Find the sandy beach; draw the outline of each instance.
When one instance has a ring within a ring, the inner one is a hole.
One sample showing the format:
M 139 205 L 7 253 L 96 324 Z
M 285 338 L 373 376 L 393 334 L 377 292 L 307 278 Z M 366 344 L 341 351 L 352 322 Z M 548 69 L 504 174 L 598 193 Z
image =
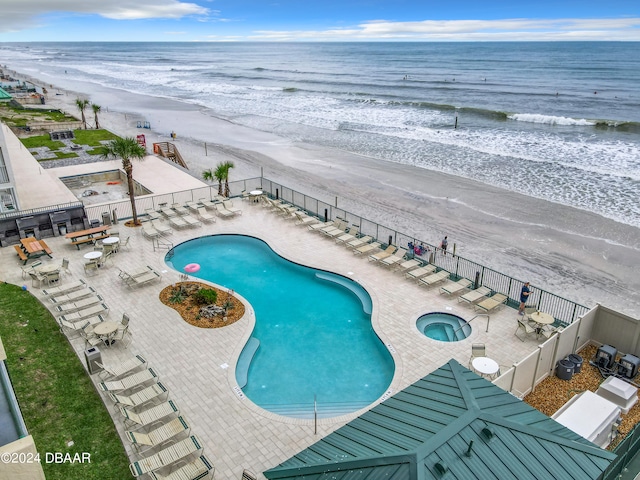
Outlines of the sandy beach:
M 215 116 L 214 112 L 192 105 L 167 99 L 133 94 L 88 84 L 75 84 L 60 77 L 53 86 L 49 80 L 31 79 L 49 90 L 47 105 L 79 116 L 74 99 L 81 97 L 101 106 L 100 125 L 121 136 L 146 135 L 148 144 L 159 141 L 171 141 L 171 131 L 176 133 L 175 143 L 194 176 L 224 160 L 234 161 L 231 180 L 260 176 L 279 182 L 293 189 L 332 203 L 338 200 L 338 207 L 437 245 L 446 234 L 460 255 L 522 280 L 529 280 L 535 286 L 589 306 L 599 303 L 638 318 L 640 314 L 640 281 L 635 271 L 640 262 L 640 230 L 589 212 L 494 187 L 464 178 L 311 145 L 294 143 L 287 139 L 245 127 Z M 140 122 L 150 122 L 151 129 L 140 129 L 135 126 Z M 94 121 L 90 112 L 87 120 Z

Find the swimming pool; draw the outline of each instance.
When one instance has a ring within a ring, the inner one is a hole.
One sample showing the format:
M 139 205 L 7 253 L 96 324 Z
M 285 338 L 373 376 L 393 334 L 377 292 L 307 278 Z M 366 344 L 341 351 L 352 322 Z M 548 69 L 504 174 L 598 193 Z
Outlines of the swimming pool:
M 263 240 L 243 235 L 213 235 L 188 241 L 175 247 L 164 260 L 180 273 L 188 263 L 200 263 L 200 271 L 192 275 L 233 289 L 248 300 L 255 310 L 256 322 L 252 337 L 260 343 L 252 358 L 251 353 L 237 364 L 247 363 L 246 384 L 242 389 L 246 396 L 262 408 L 287 416 L 306 417 L 312 412 L 315 396 L 320 417 L 335 416 L 363 408 L 377 399 L 386 391 L 393 377 L 394 365 L 391 355 L 373 330 L 371 323 L 371 298 L 362 286 L 346 277 L 291 262 L 279 256 Z M 237 380 L 244 372 L 236 371 Z
M 453 314 L 440 312 L 433 312 L 422 315 L 416 322 L 416 326 L 421 333 L 432 339 L 444 342 L 453 342 L 465 339 L 469 336 L 472 330 L 470 325 L 463 318 Z

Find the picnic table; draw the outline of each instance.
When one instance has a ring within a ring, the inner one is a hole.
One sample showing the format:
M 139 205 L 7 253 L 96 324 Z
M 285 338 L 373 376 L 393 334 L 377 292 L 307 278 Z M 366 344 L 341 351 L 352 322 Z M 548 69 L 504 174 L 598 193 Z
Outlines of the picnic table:
M 29 259 L 31 259 L 46 255 L 50 257 L 52 252 L 44 240 L 39 240 L 33 237 L 28 237 L 26 238 L 20 239 L 20 245 L 15 245 L 14 247 L 20 259 L 21 259 L 25 265 Z
M 71 244 L 76 246 L 79 251 L 81 245 L 87 243 L 92 243 L 96 241 L 101 239 L 108 238 L 110 234 L 106 231 L 111 227 L 108 225 L 101 226 L 79 231 L 67 233 L 64 237 L 72 240 Z

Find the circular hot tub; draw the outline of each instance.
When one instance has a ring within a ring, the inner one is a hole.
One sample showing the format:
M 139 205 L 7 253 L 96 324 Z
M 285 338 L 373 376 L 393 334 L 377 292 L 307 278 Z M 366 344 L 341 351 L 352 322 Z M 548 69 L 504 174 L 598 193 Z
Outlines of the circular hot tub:
M 470 325 L 461 317 L 453 314 L 440 312 L 432 312 L 423 315 L 416 320 L 416 325 L 419 331 L 429 338 L 439 341 L 446 342 L 454 342 L 462 340 L 468 337 L 472 330 Z

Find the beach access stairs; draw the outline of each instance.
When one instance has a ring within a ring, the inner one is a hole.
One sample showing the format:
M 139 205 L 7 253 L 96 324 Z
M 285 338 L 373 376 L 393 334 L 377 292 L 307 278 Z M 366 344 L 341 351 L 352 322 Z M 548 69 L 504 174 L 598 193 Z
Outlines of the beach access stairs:
M 153 144 L 153 149 L 154 153 L 168 159 L 186 169 L 188 169 L 187 165 L 180 154 L 177 148 L 173 143 L 169 142 L 160 142 Z

